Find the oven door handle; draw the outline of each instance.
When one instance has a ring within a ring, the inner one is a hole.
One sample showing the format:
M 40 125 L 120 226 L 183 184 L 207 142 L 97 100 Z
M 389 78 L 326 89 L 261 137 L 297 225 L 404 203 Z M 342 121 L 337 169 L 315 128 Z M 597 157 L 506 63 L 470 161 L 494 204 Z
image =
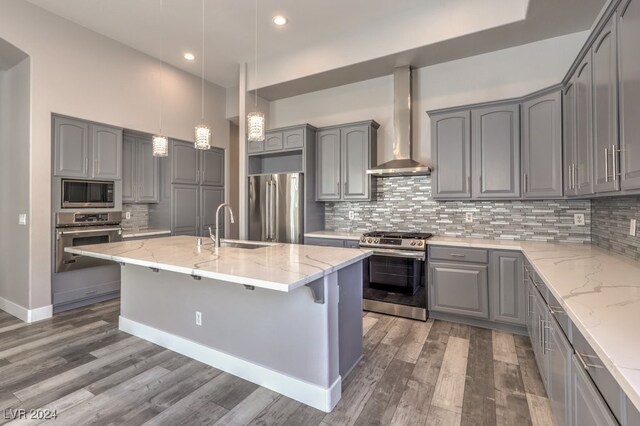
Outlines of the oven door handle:
M 426 256 L 424 252 L 411 252 L 398 250 L 386 249 L 373 249 L 373 255 L 385 256 L 390 257 L 406 258 L 420 260 L 424 261 Z
M 79 230 L 69 231 L 58 231 L 58 234 L 62 236 L 65 235 L 72 235 L 90 233 L 101 233 L 119 231 L 117 232 L 122 232 L 122 228 L 117 227 L 119 228 L 112 228 L 90 229 Z

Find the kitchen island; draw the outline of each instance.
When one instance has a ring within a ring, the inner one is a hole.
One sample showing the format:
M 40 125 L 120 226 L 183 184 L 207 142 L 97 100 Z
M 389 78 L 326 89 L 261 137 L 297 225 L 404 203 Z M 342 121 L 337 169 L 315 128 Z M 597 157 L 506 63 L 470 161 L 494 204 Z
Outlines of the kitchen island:
M 67 248 L 70 253 L 110 260 L 122 264 L 121 310 L 119 326 L 122 330 L 327 412 L 331 411 L 341 397 L 341 382 L 362 357 L 362 260 L 371 255 L 369 250 L 328 248 L 312 246 L 223 241 L 223 247 L 215 248 L 207 238 L 201 246 L 194 237 L 179 236 Z

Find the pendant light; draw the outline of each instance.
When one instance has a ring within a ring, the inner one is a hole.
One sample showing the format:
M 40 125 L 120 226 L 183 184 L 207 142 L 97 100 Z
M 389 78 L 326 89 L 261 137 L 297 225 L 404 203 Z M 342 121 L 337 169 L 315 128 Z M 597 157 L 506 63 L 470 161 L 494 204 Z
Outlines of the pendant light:
M 168 157 L 168 138 L 162 135 L 162 126 L 163 104 L 163 81 L 164 77 L 163 68 L 163 40 L 161 34 L 160 41 L 160 107 L 159 134 L 153 136 L 152 142 L 153 156 L 156 157 Z M 159 0 L 160 5 L 159 20 L 160 28 L 162 28 L 163 4 L 163 0 Z
M 209 127 L 204 122 L 204 65 L 205 33 L 204 35 L 205 29 L 205 0 L 202 0 L 201 5 L 202 5 L 201 16 L 202 20 L 201 61 L 201 75 L 202 79 L 201 84 L 201 111 L 202 115 L 200 124 L 195 127 L 195 149 L 207 150 L 210 149 L 210 142 L 211 132 Z
M 258 0 L 255 0 L 255 65 L 254 82 L 255 86 L 254 103 L 255 112 L 250 112 L 247 116 L 247 121 L 248 141 L 264 141 L 265 137 L 265 117 L 263 113 L 258 110 L 257 102 L 258 100 L 258 82 L 257 78 L 258 72 Z

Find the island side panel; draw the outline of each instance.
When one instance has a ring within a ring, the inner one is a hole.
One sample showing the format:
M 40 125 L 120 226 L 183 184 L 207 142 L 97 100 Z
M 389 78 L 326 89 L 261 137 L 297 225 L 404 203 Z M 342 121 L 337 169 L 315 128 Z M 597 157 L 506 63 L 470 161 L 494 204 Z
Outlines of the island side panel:
M 338 271 L 339 299 L 339 361 L 340 365 L 339 370 L 341 377 L 343 381 L 363 356 L 363 324 L 362 320 L 363 312 L 363 262 L 361 261 Z

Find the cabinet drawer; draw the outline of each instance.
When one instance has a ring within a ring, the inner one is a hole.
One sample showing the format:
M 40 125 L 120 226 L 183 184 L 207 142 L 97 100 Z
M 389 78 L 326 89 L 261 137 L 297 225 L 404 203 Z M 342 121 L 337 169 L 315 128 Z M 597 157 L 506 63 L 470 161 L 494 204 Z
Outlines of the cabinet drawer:
M 453 247 L 430 246 L 430 258 L 433 259 L 464 262 L 483 263 L 488 263 L 488 251 L 483 249 L 457 248 Z
M 319 238 L 309 238 L 304 238 L 305 245 L 327 246 L 332 247 L 344 247 L 344 241 L 339 239 Z
M 53 305 L 59 305 L 74 302 L 120 291 L 120 281 L 115 281 L 83 288 L 59 292 L 53 294 Z
M 572 323 L 571 334 L 571 342 L 576 353 L 576 357 L 579 362 L 581 357 L 586 365 L 581 365 L 582 369 L 587 371 L 586 372 L 595 384 L 598 390 L 617 419 L 622 423 L 623 417 L 621 402 L 625 396 L 622 390 L 607 368 L 604 365 L 591 346 L 578 329 Z

